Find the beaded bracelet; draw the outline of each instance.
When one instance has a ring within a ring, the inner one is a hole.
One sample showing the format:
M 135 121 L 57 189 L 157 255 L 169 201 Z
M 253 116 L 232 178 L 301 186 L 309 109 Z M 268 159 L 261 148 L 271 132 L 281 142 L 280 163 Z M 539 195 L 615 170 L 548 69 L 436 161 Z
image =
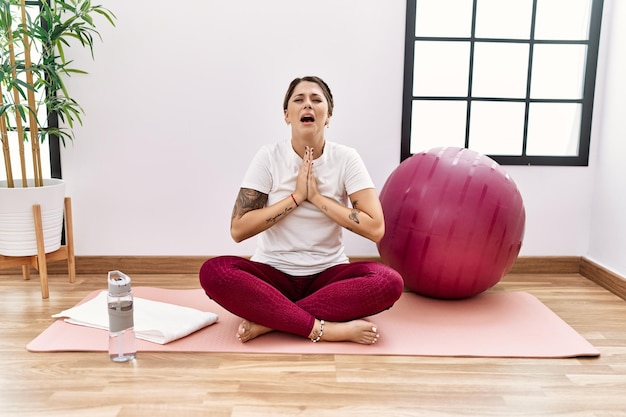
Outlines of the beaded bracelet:
M 316 343 L 320 341 L 323 334 L 324 325 L 325 323 L 323 319 L 321 320 L 320 321 L 320 329 L 318 334 L 317 337 L 311 339 L 312 343 Z
M 294 196 L 293 195 L 292 193 L 291 195 L 290 195 L 292 199 L 296 206 L 297 207 L 299 207 L 299 205 L 296 200 Z

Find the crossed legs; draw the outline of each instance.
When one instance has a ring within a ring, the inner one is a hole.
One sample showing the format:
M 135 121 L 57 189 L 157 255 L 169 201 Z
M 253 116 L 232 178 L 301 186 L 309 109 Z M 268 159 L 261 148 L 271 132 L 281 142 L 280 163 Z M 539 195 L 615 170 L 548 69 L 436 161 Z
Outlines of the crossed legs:
M 321 341 L 349 341 L 366 344 L 376 343 L 380 331 L 375 324 L 363 319 L 391 307 L 400 296 L 403 288 L 403 280 L 396 271 L 382 264 L 373 262 L 360 262 L 338 265 L 318 274 L 308 277 L 292 277 L 264 264 L 233 256 L 224 256 L 207 260 L 200 270 L 200 282 L 207 295 L 229 311 L 243 319 L 236 335 L 243 343 L 273 330 L 295 334 L 315 340 L 319 335 Z

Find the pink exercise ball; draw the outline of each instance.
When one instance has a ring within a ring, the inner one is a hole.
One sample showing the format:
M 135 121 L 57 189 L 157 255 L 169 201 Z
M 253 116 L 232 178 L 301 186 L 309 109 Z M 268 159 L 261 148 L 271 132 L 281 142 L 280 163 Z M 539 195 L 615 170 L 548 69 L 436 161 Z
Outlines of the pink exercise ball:
M 525 223 L 525 211 L 521 195 L 515 183 L 499 164 L 483 154 L 464 148 L 447 147 L 433 149 L 409 157 L 393 171 L 381 190 L 380 197 L 385 217 L 386 232 L 378 247 L 381 259 L 401 274 L 407 288 L 420 295 L 444 299 L 458 299 L 472 297 L 494 286 L 510 270 L 521 248 Z

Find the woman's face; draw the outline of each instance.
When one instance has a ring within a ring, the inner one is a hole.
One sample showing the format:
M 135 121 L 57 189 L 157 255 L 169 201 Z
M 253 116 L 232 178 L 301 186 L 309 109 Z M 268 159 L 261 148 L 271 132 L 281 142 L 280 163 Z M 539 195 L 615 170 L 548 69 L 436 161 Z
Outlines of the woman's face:
M 308 132 L 313 133 L 318 132 L 323 130 L 330 120 L 328 103 L 320 86 L 316 82 L 302 81 L 295 88 L 292 95 L 289 99 L 287 108 L 285 111 L 285 119 L 287 123 L 292 125 L 292 128 L 303 133 Z

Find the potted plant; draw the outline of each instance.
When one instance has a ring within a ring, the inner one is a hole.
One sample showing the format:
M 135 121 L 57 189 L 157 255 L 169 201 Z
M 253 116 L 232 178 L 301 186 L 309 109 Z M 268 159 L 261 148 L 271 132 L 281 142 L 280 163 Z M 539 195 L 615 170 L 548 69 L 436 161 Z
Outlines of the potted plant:
M 64 82 L 67 76 L 86 72 L 72 67 L 72 62 L 66 59 L 65 49 L 77 46 L 89 49 L 93 57 L 94 40 L 100 37 L 93 18 L 101 17 L 114 26 L 115 14 L 100 5 L 93 5 L 90 0 L 41 0 L 38 6 L 24 0 L 0 0 L 0 92 L 0 134 L 6 179 L 0 182 L 0 256 L 29 256 L 37 253 L 33 220 L 33 204 L 41 205 L 46 254 L 60 248 L 65 192 L 63 180 L 43 178 L 39 144 L 55 136 L 65 145 L 67 140 L 73 140 L 72 129 L 76 123 L 82 124 L 83 109 L 70 95 Z M 28 178 L 27 166 L 32 163 L 32 178 Z M 30 144 L 28 153 L 25 144 Z M 55 119 L 59 123 L 49 123 Z

